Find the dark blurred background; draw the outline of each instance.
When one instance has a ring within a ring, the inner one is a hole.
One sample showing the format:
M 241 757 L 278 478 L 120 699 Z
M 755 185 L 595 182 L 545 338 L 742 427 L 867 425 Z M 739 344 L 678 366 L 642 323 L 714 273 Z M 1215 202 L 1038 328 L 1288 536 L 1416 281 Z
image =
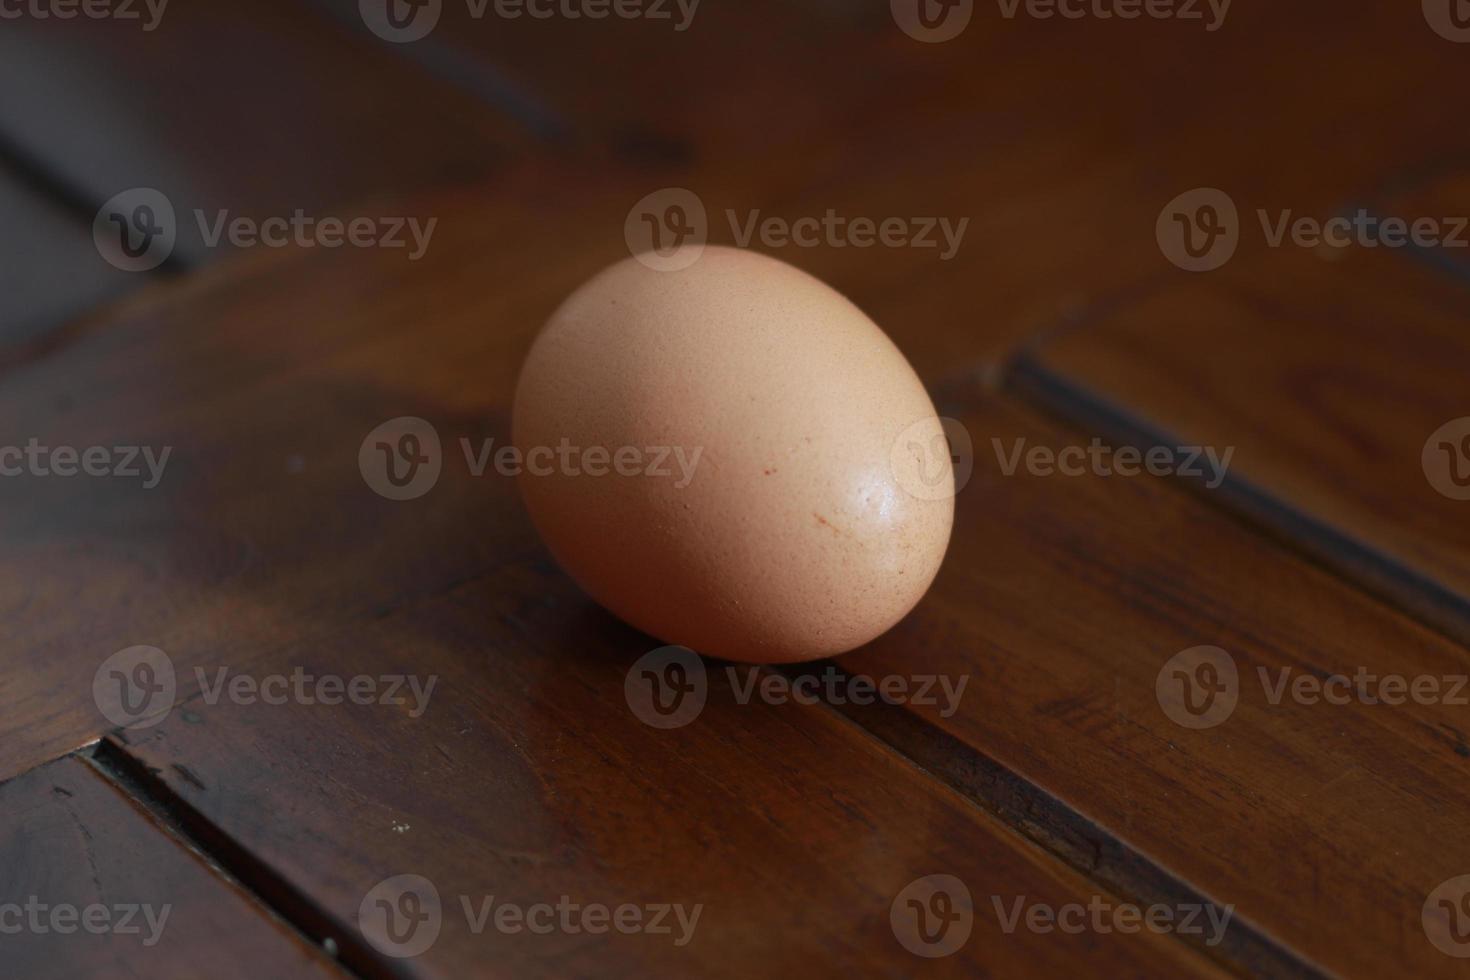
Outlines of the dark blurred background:
M 837 0 L 608 1 L 265 0 L 247 5 L 201 0 L 102 3 L 95 15 L 29 0 L 0 18 L 0 195 L 4 210 L 0 336 L 5 344 L 29 343 L 122 295 L 226 261 L 233 249 L 204 244 L 194 213 L 252 217 L 377 213 L 450 187 L 561 200 L 572 217 L 558 237 L 618 242 L 621 210 L 601 222 L 592 199 L 631 203 L 667 185 L 692 188 L 709 208 L 712 239 L 730 238 L 724 214 L 885 216 L 969 218 L 962 249 L 947 261 L 921 248 L 790 250 L 875 314 L 906 348 L 932 348 L 933 366 L 958 356 L 981 357 L 1173 270 L 1153 242 L 1158 209 L 1185 189 L 1216 186 L 1249 203 L 1325 214 L 1372 190 L 1434 172 L 1464 151 L 1465 131 L 1445 110 L 1466 49 L 1436 35 L 1426 14 L 1316 0 L 1288 5 L 1173 3 L 1128 20 L 1107 4 Z M 92 246 L 91 225 L 106 201 L 140 187 L 161 191 L 178 213 L 177 245 L 150 275 L 120 275 Z

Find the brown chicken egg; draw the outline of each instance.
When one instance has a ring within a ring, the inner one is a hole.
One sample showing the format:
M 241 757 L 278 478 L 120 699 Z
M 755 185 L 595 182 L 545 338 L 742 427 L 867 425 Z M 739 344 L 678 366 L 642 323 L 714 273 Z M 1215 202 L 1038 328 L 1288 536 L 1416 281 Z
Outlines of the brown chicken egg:
M 524 362 L 514 402 L 514 440 L 525 461 L 519 480 L 529 514 L 555 558 L 589 595 L 622 620 L 660 640 L 729 660 L 756 663 L 794 662 L 840 654 L 870 641 L 898 622 L 922 597 L 940 568 L 953 522 L 954 475 L 933 405 L 912 368 L 888 337 L 852 303 L 825 284 L 786 263 L 749 251 L 711 246 L 689 267 L 667 272 L 632 257 L 603 271 L 574 292 L 550 318 Z

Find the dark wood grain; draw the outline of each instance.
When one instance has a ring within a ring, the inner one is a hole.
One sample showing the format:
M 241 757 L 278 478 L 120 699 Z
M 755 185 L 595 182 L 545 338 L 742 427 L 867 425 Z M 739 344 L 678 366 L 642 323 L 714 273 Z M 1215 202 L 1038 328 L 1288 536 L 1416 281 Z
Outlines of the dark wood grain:
M 236 885 L 221 878 L 82 762 L 68 757 L 0 785 L 0 909 L 4 910 L 0 947 L 5 976 L 65 980 L 79 976 L 218 977 L 343 977 L 329 958 L 264 911 Z
M 1411 249 L 1414 257 L 1433 264 L 1464 281 L 1470 281 L 1470 229 L 1461 228 L 1461 223 L 1470 217 L 1470 162 L 1463 158 L 1435 161 L 1426 169 L 1413 172 L 1397 186 L 1386 189 L 1371 205 L 1374 212 L 1383 217 L 1396 217 L 1410 222 L 1431 217 L 1442 230 L 1434 247 Z
M 418 874 L 433 882 L 444 905 L 442 930 L 432 947 L 401 963 L 411 976 L 746 975 L 820 964 L 821 972 L 878 975 L 1047 975 L 1080 960 L 1122 975 L 1212 974 L 1209 962 L 1169 936 L 1002 932 L 991 900 L 1086 904 L 1095 888 L 828 710 L 819 707 L 738 702 L 722 670 L 712 664 L 706 707 L 685 727 L 659 731 L 642 723 L 624 699 L 625 676 L 651 642 L 596 608 L 547 563 L 518 562 L 428 599 L 254 663 L 253 671 L 305 670 L 314 676 L 413 676 L 430 697 L 404 706 L 187 702 L 155 729 L 117 735 L 115 748 L 138 762 L 198 820 L 214 825 L 328 913 L 324 927 L 344 949 L 362 943 L 357 914 L 368 892 L 389 875 Z M 667 935 L 475 933 L 459 901 L 506 903 L 679 903 L 704 906 L 689 942 L 676 946 Z M 949 873 L 966 882 L 975 910 L 971 940 L 949 959 L 921 960 L 898 944 L 888 918 L 891 904 L 910 880 Z
M 981 19 L 956 42 L 921 46 L 893 28 L 881 3 L 848 12 L 806 4 L 709 5 L 686 35 L 653 23 L 447 23 L 432 49 L 399 50 L 309 5 L 179 7 L 156 35 L 120 38 L 118 24 L 23 25 L 0 36 L 0 111 L 0 130 L 76 200 L 97 201 L 134 184 L 162 187 L 181 207 L 262 215 L 326 209 L 440 219 L 422 262 L 384 251 L 259 251 L 155 294 L 38 359 L 0 362 L 0 444 L 170 446 L 172 463 L 157 489 L 124 480 L 26 476 L 0 481 L 0 639 L 14 660 L 1 677 L 0 778 L 69 750 L 111 726 L 91 702 L 93 673 L 113 650 L 145 642 L 168 650 L 184 701 L 160 727 L 112 736 L 110 758 L 197 835 L 229 851 L 250 886 L 372 975 L 797 970 L 1027 974 L 1207 972 L 1213 964 L 1174 938 L 1000 933 L 990 897 L 1231 903 L 1239 917 L 1213 958 L 1254 973 L 1449 974 L 1418 921 L 1431 888 L 1470 869 L 1463 838 L 1465 731 L 1457 705 L 1270 704 L 1255 672 L 1465 674 L 1466 652 L 1299 556 L 1302 545 L 1424 617 L 1463 605 L 1462 519 L 1413 479 L 1424 437 L 1457 410 L 1464 294 L 1429 269 L 1382 255 L 1276 254 L 1249 239 L 1231 266 L 1204 279 L 1172 268 L 1153 239 L 1160 208 L 1188 187 L 1222 186 L 1241 204 L 1324 215 L 1465 144 L 1442 110 L 1464 60 L 1408 9 L 1318 3 L 1239 8 L 1215 35 L 1185 24 Z M 758 244 L 841 288 L 882 323 L 971 428 L 982 469 L 962 496 L 955 545 L 935 591 L 896 631 L 842 663 L 847 672 L 969 678 L 959 710 L 738 705 L 723 687 L 695 726 L 662 734 L 641 726 L 620 701 L 624 671 L 652 642 L 610 622 L 548 565 L 505 482 L 468 474 L 457 439 L 504 438 L 514 369 L 539 322 L 580 279 L 626 253 L 622 224 L 635 200 L 663 186 L 689 186 L 705 201 L 714 241 L 731 240 L 727 216 L 970 219 L 960 251 Z M 687 952 L 644 937 L 476 937 L 458 915 L 422 959 L 397 968 L 365 947 L 354 921 L 368 887 L 398 873 L 428 874 L 449 898 L 707 903 L 702 930 Z M 1235 445 L 1235 481 L 1205 500 L 1153 479 L 998 477 L 990 437 L 1073 443 L 1094 429 Z M 423 718 L 389 707 L 204 703 L 196 689 L 221 669 L 257 677 L 298 667 L 334 674 L 435 673 L 442 685 Z M 906 881 L 946 870 L 969 881 L 981 918 L 963 955 L 927 965 L 895 943 L 886 910 Z M 445 472 L 429 496 L 399 504 L 373 494 L 358 471 L 358 446 L 376 424 L 403 414 L 429 419 L 443 440 Z M 1221 727 L 1194 732 L 1166 717 L 1154 686 L 1170 655 L 1201 643 L 1227 647 L 1241 670 L 1241 703 Z M 965 386 L 1038 331 L 1057 337 L 1022 359 L 1014 388 L 1079 423 L 1066 430 Z M 1275 542 L 1212 504 L 1273 506 Z M 503 162 L 499 149 L 531 137 L 545 143 L 529 160 Z M 401 193 L 468 180 L 476 189 L 403 200 Z
M 92 307 L 124 292 L 131 283 L 127 276 L 106 264 L 93 246 L 90 225 L 35 190 L 0 165 L 0 219 L 6 230 L 0 241 L 0 347 L 13 349 L 88 311 Z
M 607 680 L 586 680 L 610 637 L 619 653 L 608 668 L 617 677 L 639 639 L 610 627 L 549 570 L 504 481 L 469 476 L 455 440 L 505 436 L 514 367 L 542 319 L 577 281 L 620 254 L 623 202 L 614 188 L 574 198 L 545 189 L 543 170 L 528 170 L 493 194 L 428 199 L 427 210 L 452 216 L 430 254 L 412 266 L 387 253 L 263 255 L 185 286 L 7 379 L 2 397 L 15 434 L 73 446 L 140 440 L 176 446 L 177 460 L 158 489 L 36 480 L 1 483 L 12 607 L 4 619 L 28 667 L 6 676 L 10 765 L 72 747 L 107 726 L 90 702 L 92 676 L 106 655 L 145 642 L 171 654 L 185 699 L 222 667 L 252 675 L 297 664 L 346 663 L 427 600 L 413 627 L 448 662 L 499 671 L 499 691 L 535 694 L 528 677 L 571 687 L 591 712 Z M 1278 707 L 1257 720 L 1243 704 L 1229 746 L 1179 730 L 1149 706 L 1156 674 L 1173 651 L 1209 641 L 1236 648 L 1247 676 L 1255 663 L 1412 665 L 1405 648 L 1436 670 L 1464 669 L 1463 655 L 1180 493 L 1126 482 L 996 483 L 993 472 L 964 491 L 958 537 L 936 591 L 910 622 L 853 661 L 853 669 L 969 672 L 974 685 L 961 713 L 932 722 L 1099 828 L 1095 840 L 1172 878 L 1174 891 L 1067 850 L 1020 820 L 1014 823 L 1119 891 L 1152 900 L 1194 895 L 1238 906 L 1245 941 L 1229 950 L 1236 961 L 1301 970 L 1381 965 L 1400 954 L 1429 972 L 1448 965 L 1414 933 L 1418 904 L 1459 858 L 1450 844 L 1397 849 L 1392 862 L 1362 859 L 1405 814 L 1434 838 L 1451 836 L 1461 744 L 1454 719 L 1407 711 L 1368 713 L 1361 735 L 1343 744 L 1336 717 Z M 293 831 L 300 809 L 237 804 L 223 796 L 242 758 L 285 759 L 332 787 L 351 764 L 351 797 L 310 798 L 319 818 L 382 819 L 372 802 L 386 763 L 379 755 L 352 756 L 371 712 L 269 711 L 224 704 L 221 711 L 260 732 L 229 731 L 162 775 L 179 795 L 280 874 L 293 873 L 304 841 L 318 848 L 327 830 Z M 357 469 L 358 446 L 379 421 L 411 413 L 434 422 L 445 445 L 445 471 L 431 495 L 397 504 L 375 496 Z M 1227 569 L 1175 598 L 1159 598 L 1157 581 L 1177 588 L 1190 554 L 1229 554 Z M 322 880 L 292 879 L 337 916 L 355 887 L 323 872 Z M 1253 840 L 1288 841 L 1306 857 L 1282 862 L 1225 858 Z M 191 752 L 180 713 L 140 753 Z M 604 624 L 589 641 L 565 615 L 536 607 L 546 593 Z M 460 813 L 445 782 L 413 817 Z M 1290 899 L 1329 881 L 1344 909 Z M 981 453 L 1004 425 L 977 414 L 969 423 Z M 502 632 L 533 613 L 551 630 L 544 639 Z M 554 756 L 533 756 L 520 778 L 548 779 Z M 1296 604 L 1317 614 L 1330 644 L 1325 655 Z M 484 712 L 513 711 L 462 676 Z M 1322 815 L 1344 806 L 1364 813 L 1343 830 Z M 1330 785 L 1345 751 L 1362 776 Z M 499 667 L 500 643 L 534 647 Z M 619 772 L 629 748 L 597 743 Z M 397 634 L 387 650 L 408 658 L 419 646 Z M 1001 641 L 1018 666 L 998 669 L 990 658 Z M 550 682 L 558 655 L 584 658 Z M 1294 733 L 1314 718 L 1327 722 L 1311 741 Z M 1049 439 L 1053 430 L 1031 420 L 1013 428 Z M 1285 795 L 1315 784 L 1326 803 Z M 1406 754 L 1420 760 L 1408 770 L 1383 762 Z M 1258 606 L 1274 596 L 1282 602 L 1267 621 Z M 1072 619 L 1056 613 L 1081 588 Z M 485 624 L 485 602 L 510 621 Z M 287 740 L 241 752 L 251 738 Z M 965 765 L 958 753 L 925 766 Z M 513 837 L 510 851 L 543 854 Z M 1114 561 L 1133 574 L 1123 591 Z M 1360 805 L 1387 794 L 1392 808 Z
M 823 276 L 873 314 L 928 377 L 981 360 L 994 361 L 1027 336 L 1128 298 L 1162 278 L 1185 275 L 1166 263 L 1154 239 L 1155 220 L 1170 198 L 1198 185 L 1223 187 L 1245 206 L 1280 206 L 1327 213 L 1427 153 L 1467 146 L 1463 131 L 1443 125 L 1436 92 L 1461 78 L 1461 52 L 1432 33 L 1416 11 L 1314 0 L 1288 7 L 1235 5 L 1218 32 L 1185 22 L 1003 18 L 995 4 L 979 5 L 969 30 L 946 44 L 921 44 L 899 31 L 884 3 L 842 7 L 804 3 L 704 4 L 682 34 L 663 22 L 468 18 L 452 4 L 429 41 L 455 46 L 535 95 L 565 121 L 569 140 L 602 148 L 623 133 L 646 134 L 647 153 L 614 153 L 629 205 L 660 186 L 685 186 L 702 196 L 715 241 L 735 240 L 726 212 L 792 222 L 833 211 L 840 218 L 969 220 L 956 255 L 941 262 L 938 248 L 757 245 Z
M 1470 313 L 1470 291 L 1426 262 L 1386 248 L 1349 248 L 1326 253 L 1286 247 L 1162 291 L 1041 347 L 1022 366 L 1018 380 L 1042 396 L 1073 390 L 1101 408 L 1081 415 L 1124 415 L 1136 431 L 1164 432 L 1183 442 L 1237 447 L 1224 496 L 1406 607 L 1457 635 L 1469 636 L 1470 570 L 1465 502 L 1438 491 L 1424 465 L 1425 446 L 1442 426 L 1469 413 L 1462 382 L 1470 357 L 1463 324 Z
M 15 365 L 4 379 L 0 447 L 144 447 L 170 455 L 161 480 L 152 488 L 142 458 L 133 458 L 139 477 L 53 477 L 27 469 L 0 481 L 0 536 L 4 541 L 0 632 L 18 667 L 0 678 L 7 709 L 0 723 L 0 773 L 13 773 L 74 748 L 109 726 L 92 702 L 92 675 L 112 652 L 143 643 L 180 655 L 181 696 L 188 696 L 192 666 L 244 658 L 492 567 L 529 538 L 485 508 L 483 479 L 471 477 L 458 439 L 506 438 L 509 398 L 520 357 L 540 323 L 574 285 L 613 257 L 622 240 L 586 243 L 565 236 L 567 203 L 509 186 L 489 209 L 444 226 L 425 260 L 413 264 L 394 251 L 262 253 L 230 271 L 167 289 L 39 361 Z M 417 506 L 386 500 L 370 490 L 359 469 L 358 451 L 371 429 L 405 414 L 426 418 L 440 430 L 445 462 L 441 484 Z M 427 210 L 448 216 L 464 201 L 446 197 Z M 382 564 L 366 581 L 363 569 Z
M 208 245 L 193 212 L 202 210 L 211 224 L 223 209 L 233 218 L 291 217 L 298 208 L 314 218 L 393 215 L 384 201 L 365 211 L 351 210 L 369 198 L 486 177 L 523 133 L 510 118 L 468 93 L 430 78 L 373 42 L 346 31 L 305 4 L 273 0 L 247 6 L 218 2 L 168 4 L 156 29 L 119 19 L 12 19 L 0 36 L 0 134 L 31 166 L 94 210 L 120 192 L 137 187 L 157 188 L 170 199 L 178 217 L 178 258 L 197 265 L 231 250 Z
M 1465 696 L 1470 654 L 1277 544 L 1173 482 L 1155 476 L 1029 474 L 1025 466 L 1006 476 L 995 449 L 1089 447 L 1090 433 L 1052 424 L 992 396 L 955 394 L 949 404 L 975 441 L 975 477 L 961 492 L 951 552 L 930 595 L 894 631 L 840 661 L 845 672 L 879 678 L 936 674 L 970 682 L 958 705 L 906 703 L 904 707 L 950 738 L 937 740 L 869 709 L 859 720 L 1004 814 L 1014 825 L 1108 881 L 1167 895 L 1182 885 L 1236 909 L 1242 924 L 1329 973 L 1360 975 L 1407 969 L 1419 975 L 1454 976 L 1460 963 L 1431 946 L 1419 921 L 1429 891 L 1470 865 L 1459 827 L 1466 804 L 1467 744 L 1463 704 L 1305 703 L 1286 691 L 1276 704 L 1261 676 L 1293 685 L 1358 674 L 1445 678 L 1441 694 Z M 1155 688 L 1175 654 L 1202 645 L 1222 647 L 1238 667 L 1239 687 L 1233 713 L 1211 728 L 1189 729 L 1167 715 Z M 1260 973 L 1279 970 L 1249 954 Z
M 28 473 L 0 480 L 3 600 L 0 634 L 27 669 L 0 676 L 9 710 L 0 722 L 0 772 L 16 772 L 73 748 L 109 727 L 91 701 L 92 674 L 115 651 L 145 643 L 179 656 L 180 698 L 191 693 L 192 668 L 243 659 L 473 575 L 534 544 L 528 532 L 486 507 L 483 479 L 470 476 L 460 440 L 507 439 L 510 395 L 521 358 L 547 315 L 586 277 L 629 254 L 622 228 L 630 204 L 620 188 L 596 181 L 596 166 L 577 160 L 513 165 L 496 187 L 420 198 L 414 207 L 440 223 L 421 261 L 387 250 L 259 252 L 155 292 L 39 361 L 12 365 L 0 387 L 0 447 L 145 446 L 171 455 L 158 486 L 145 488 L 146 479 L 59 478 Z M 376 496 L 358 469 L 358 450 L 370 431 L 387 420 L 411 414 L 437 426 L 445 455 L 441 483 L 422 501 L 397 503 Z M 362 568 L 381 560 L 382 567 L 364 582 Z

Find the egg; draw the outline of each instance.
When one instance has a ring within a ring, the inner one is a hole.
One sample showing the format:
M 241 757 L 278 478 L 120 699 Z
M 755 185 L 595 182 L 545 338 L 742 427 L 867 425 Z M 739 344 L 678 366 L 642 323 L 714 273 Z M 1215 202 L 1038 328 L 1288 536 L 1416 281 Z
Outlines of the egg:
M 858 308 L 832 288 L 789 264 L 747 250 L 709 246 L 691 266 L 667 271 L 640 255 L 617 263 L 581 286 L 555 311 L 535 341 L 522 368 L 514 400 L 513 439 L 526 463 L 517 478 L 528 513 L 555 559 L 589 595 L 614 615 L 658 640 L 728 660 L 750 663 L 789 663 L 843 654 L 882 634 L 909 613 L 930 586 L 943 560 L 953 523 L 954 471 L 936 412 L 919 378 L 892 341 Z

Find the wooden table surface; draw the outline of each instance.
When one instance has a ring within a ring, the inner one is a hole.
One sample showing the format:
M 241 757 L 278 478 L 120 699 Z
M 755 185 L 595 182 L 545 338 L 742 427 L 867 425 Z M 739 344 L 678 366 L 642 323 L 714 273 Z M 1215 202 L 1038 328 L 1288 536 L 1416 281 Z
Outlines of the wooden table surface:
M 1463 0 L 1400 4 L 879 0 L 493 1 L 185 0 L 74 17 L 42 0 L 0 18 L 0 922 L 0 977 L 1470 976 L 1470 135 L 1455 107 L 1470 72 L 1470 6 Z M 822 277 L 868 312 L 904 350 L 948 419 L 963 473 L 950 552 L 930 593 L 897 628 L 836 662 L 756 670 L 705 660 L 703 710 L 664 728 L 638 696 L 639 659 L 661 645 L 593 605 L 550 560 L 508 479 L 468 468 L 460 447 L 508 440 L 515 373 L 535 333 L 563 296 L 630 248 L 624 225 L 676 187 L 695 194 L 711 241 L 732 245 L 749 220 L 838 217 L 934 226 L 935 246 L 857 245 L 844 233 L 750 244 Z M 358 452 L 374 428 L 399 417 L 423 418 L 440 437 L 442 473 L 421 497 L 388 500 Z M 404 248 L 326 242 L 321 220 L 403 229 Z M 317 230 L 277 244 L 214 231 L 296 218 Z M 168 229 L 136 263 L 121 256 L 119 227 Z

